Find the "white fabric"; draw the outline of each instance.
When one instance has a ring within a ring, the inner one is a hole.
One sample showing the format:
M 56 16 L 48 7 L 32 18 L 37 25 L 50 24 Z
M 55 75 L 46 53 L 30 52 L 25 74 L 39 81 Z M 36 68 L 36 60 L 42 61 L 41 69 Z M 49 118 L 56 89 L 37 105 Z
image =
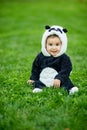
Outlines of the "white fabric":
M 53 86 L 53 82 L 55 77 L 58 73 L 57 71 L 49 67 L 46 67 L 45 70 L 44 68 L 40 74 L 40 81 L 46 85 L 48 87 L 49 87 Z
M 67 38 L 66 33 L 63 32 L 63 27 L 59 26 L 54 26 L 56 25 L 52 26 L 51 28 L 55 28 L 55 29 L 59 28 L 62 32 L 62 34 L 60 31 L 52 30 L 49 32 L 49 28 L 48 30 L 47 28 L 42 37 L 42 43 L 41 41 L 42 45 L 42 49 L 41 50 L 44 56 L 50 56 L 50 55 L 47 51 L 45 47 L 47 37 L 53 34 L 54 34 L 58 35 L 62 42 L 62 44 L 61 51 L 54 57 L 57 57 L 61 55 L 66 52 L 67 46 Z

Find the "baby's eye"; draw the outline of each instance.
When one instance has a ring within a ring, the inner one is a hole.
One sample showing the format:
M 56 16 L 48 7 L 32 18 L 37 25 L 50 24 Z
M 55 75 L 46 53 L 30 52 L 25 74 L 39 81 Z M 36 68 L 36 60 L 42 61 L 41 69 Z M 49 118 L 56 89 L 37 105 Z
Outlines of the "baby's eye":
M 58 42 L 56 45 L 57 46 L 59 46 Z
M 50 46 L 52 46 L 52 43 L 49 43 Z

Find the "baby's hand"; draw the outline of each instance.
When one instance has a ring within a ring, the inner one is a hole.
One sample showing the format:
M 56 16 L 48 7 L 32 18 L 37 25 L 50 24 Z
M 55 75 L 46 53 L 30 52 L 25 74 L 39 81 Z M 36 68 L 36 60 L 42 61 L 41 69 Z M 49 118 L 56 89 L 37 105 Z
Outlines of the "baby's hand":
M 56 88 L 60 87 L 61 81 L 58 79 L 54 79 L 54 83 L 53 84 L 54 88 Z
M 28 80 L 27 82 L 28 84 L 32 84 L 36 81 L 32 80 Z

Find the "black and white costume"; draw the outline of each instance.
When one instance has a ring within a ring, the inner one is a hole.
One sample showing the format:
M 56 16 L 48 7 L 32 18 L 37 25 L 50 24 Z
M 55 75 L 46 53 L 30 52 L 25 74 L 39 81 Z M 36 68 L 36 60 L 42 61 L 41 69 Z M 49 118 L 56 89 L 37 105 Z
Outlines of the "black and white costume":
M 53 27 L 46 26 L 46 30 L 43 35 L 42 38 L 42 47 L 41 51 L 36 57 L 33 63 L 32 67 L 32 71 L 30 79 L 36 81 L 33 83 L 34 87 L 34 88 L 38 88 L 42 89 L 44 87 L 52 87 L 53 85 L 53 83 L 54 79 L 58 79 L 61 80 L 61 87 L 63 87 L 69 92 L 70 89 L 74 87 L 74 86 L 70 79 L 69 80 L 70 73 L 72 70 L 72 64 L 70 58 L 65 54 L 67 47 L 67 39 L 66 32 L 67 30 L 59 26 L 51 26 Z M 54 34 L 58 35 L 62 43 L 61 51 L 54 57 L 50 55 L 47 51 L 45 47 L 47 37 L 53 34 Z

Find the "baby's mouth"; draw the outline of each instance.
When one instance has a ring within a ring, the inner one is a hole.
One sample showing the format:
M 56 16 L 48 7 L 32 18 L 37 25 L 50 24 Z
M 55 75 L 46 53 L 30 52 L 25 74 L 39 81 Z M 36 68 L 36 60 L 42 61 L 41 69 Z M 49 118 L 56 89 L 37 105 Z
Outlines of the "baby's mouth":
M 57 51 L 50 51 L 53 53 L 57 53 Z

